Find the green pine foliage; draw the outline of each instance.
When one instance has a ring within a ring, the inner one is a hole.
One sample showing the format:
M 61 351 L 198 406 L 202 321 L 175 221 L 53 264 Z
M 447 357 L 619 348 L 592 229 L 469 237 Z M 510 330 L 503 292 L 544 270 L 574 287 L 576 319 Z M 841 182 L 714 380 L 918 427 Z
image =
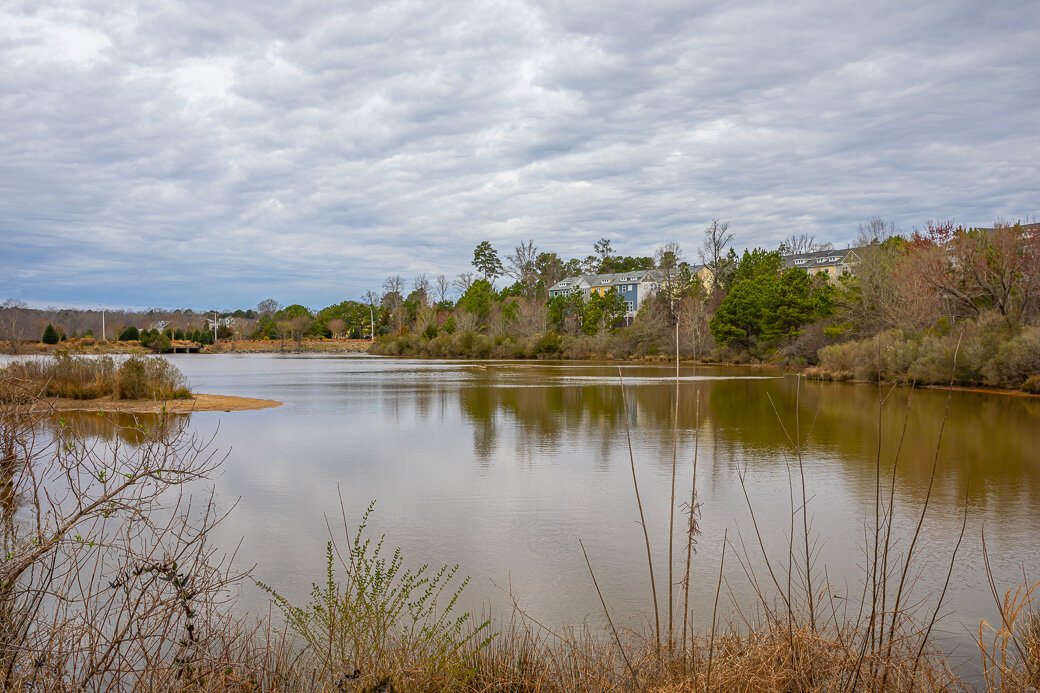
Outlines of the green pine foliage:
M 118 336 L 118 341 L 138 341 L 140 338 L 140 332 L 136 326 L 131 325 L 125 328 Z
M 59 343 L 59 335 L 53 325 L 48 324 L 45 329 L 42 335 L 41 341 L 45 344 L 53 345 Z

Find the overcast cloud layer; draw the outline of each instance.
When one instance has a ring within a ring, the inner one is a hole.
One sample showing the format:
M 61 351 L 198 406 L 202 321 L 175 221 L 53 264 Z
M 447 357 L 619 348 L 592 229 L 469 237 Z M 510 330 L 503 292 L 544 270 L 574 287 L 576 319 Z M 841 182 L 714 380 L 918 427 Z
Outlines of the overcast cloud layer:
M 159 2 L 101 1 L 56 3 L 6 2 L 0 6 L 0 299 L 10 296 L 36 303 L 247 307 L 266 297 L 319 307 L 378 288 L 386 274 L 454 274 L 468 269 L 474 245 L 487 238 L 503 253 L 524 238 L 566 256 L 586 256 L 597 238 L 608 237 L 622 254 L 649 254 L 664 242 L 679 241 L 691 258 L 711 217 L 729 220 L 738 246 L 773 245 L 794 231 L 843 244 L 854 238 L 856 223 L 878 214 L 906 229 L 935 217 L 975 225 L 1040 213 L 1040 2 L 839 2 L 820 0 L 790 3 L 546 1 L 328 3 L 245 0 Z

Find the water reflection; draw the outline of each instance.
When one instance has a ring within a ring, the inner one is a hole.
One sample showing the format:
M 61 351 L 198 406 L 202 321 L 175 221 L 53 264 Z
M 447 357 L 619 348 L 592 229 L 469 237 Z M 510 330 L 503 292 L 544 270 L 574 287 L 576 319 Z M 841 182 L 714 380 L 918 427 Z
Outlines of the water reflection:
M 910 488 L 924 490 L 943 429 L 937 490 L 952 499 L 963 498 L 967 490 L 972 500 L 982 500 L 1003 489 L 1035 493 L 1040 486 L 1036 452 L 1040 447 L 1040 398 L 935 389 L 821 383 L 790 377 L 743 379 L 714 379 L 719 370 L 683 369 L 679 395 L 679 426 L 682 442 L 689 443 L 697 423 L 697 397 L 701 401 L 699 425 L 714 442 L 759 463 L 773 463 L 789 452 L 796 432 L 807 442 L 807 455 L 836 457 L 859 471 L 872 470 L 880 454 L 883 467 L 892 467 L 899 451 L 898 474 Z M 457 395 L 462 415 L 472 426 L 473 455 L 479 460 L 489 461 L 506 434 L 519 458 L 528 456 L 534 447 L 540 452 L 558 451 L 566 442 L 581 438 L 594 447 L 600 459 L 607 459 L 624 427 L 624 406 L 627 402 L 630 427 L 663 448 L 671 446 L 675 396 L 675 383 L 627 377 L 624 404 L 618 381 L 586 384 L 547 369 L 535 368 L 482 377 L 459 385 Z M 430 392 L 418 389 L 416 401 L 428 401 Z M 667 468 L 670 455 L 649 460 Z M 422 418 L 431 416 L 428 406 L 418 407 Z M 400 392 L 383 393 L 396 404 Z M 610 380 L 609 369 L 604 366 L 602 380 Z
M 136 446 L 172 437 L 184 430 L 190 422 L 190 414 L 173 414 L 84 411 L 64 411 L 54 413 L 50 418 L 51 425 L 59 435 L 67 435 L 80 439 L 97 439 L 109 442 L 121 442 Z
M 557 625 L 600 619 L 598 602 L 576 541 L 581 536 L 602 573 L 601 587 L 620 620 L 637 627 L 649 612 L 645 557 L 632 491 L 625 423 L 625 405 L 659 576 L 664 576 L 675 397 L 674 368 L 626 364 L 624 404 L 616 364 L 488 362 L 486 371 L 465 363 L 343 358 L 215 356 L 174 358 L 198 391 L 281 400 L 282 408 L 255 412 L 197 413 L 183 423 L 207 438 L 219 429 L 215 444 L 230 453 L 216 484 L 219 502 L 239 505 L 215 535 L 246 564 L 256 564 L 256 576 L 292 597 L 303 597 L 310 583 L 321 576 L 327 512 L 337 514 L 340 494 L 352 522 L 372 498 L 379 501 L 372 526 L 416 561 L 455 564 L 474 577 L 463 608 L 510 607 L 494 584 L 511 585 L 533 616 Z M 896 495 L 898 538 L 911 531 L 925 490 L 945 412 L 949 404 L 932 501 L 921 541 L 921 565 L 944 565 L 960 527 L 965 491 L 969 500 L 969 529 L 949 594 L 955 632 L 993 616 L 977 537 L 984 524 L 995 575 L 1006 586 L 1040 573 L 1034 530 L 1040 523 L 1040 398 L 917 389 L 907 409 L 908 388 L 881 391 L 872 386 L 808 382 L 766 369 L 681 368 L 679 392 L 679 487 L 689 490 L 695 434 L 699 441 L 698 493 L 703 505 L 701 550 L 694 562 L 695 581 L 708 586 L 717 575 L 723 531 L 748 533 L 751 522 L 736 472 L 743 472 L 768 550 L 786 553 L 790 513 L 789 474 L 793 460 L 784 427 L 808 439 L 804 461 L 813 524 L 831 581 L 854 589 L 862 561 L 864 524 L 872 520 L 880 416 L 882 470 L 890 470 L 902 436 Z M 754 602 L 739 566 L 727 580 L 727 594 Z M 698 624 L 712 615 L 707 587 L 691 599 Z M 244 590 L 242 608 L 266 613 L 266 596 Z M 929 574 L 919 583 L 927 596 Z

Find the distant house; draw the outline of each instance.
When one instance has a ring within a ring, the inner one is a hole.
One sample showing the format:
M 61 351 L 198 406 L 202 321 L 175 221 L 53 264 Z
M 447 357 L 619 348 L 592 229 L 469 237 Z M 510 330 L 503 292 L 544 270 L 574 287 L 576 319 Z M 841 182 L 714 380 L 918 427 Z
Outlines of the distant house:
M 593 293 L 604 294 L 608 291 L 615 291 L 620 294 L 626 306 L 626 319 L 633 318 L 643 302 L 657 291 L 665 278 L 664 273 L 659 270 L 638 270 L 634 271 L 608 274 L 588 274 L 565 278 L 548 289 L 550 298 L 580 292 L 587 301 Z
M 784 268 L 798 267 L 806 270 L 810 276 L 825 274 L 832 282 L 846 272 L 851 273 L 854 267 L 861 262 L 859 252 L 863 248 L 851 248 L 847 249 L 830 249 L 782 256 Z

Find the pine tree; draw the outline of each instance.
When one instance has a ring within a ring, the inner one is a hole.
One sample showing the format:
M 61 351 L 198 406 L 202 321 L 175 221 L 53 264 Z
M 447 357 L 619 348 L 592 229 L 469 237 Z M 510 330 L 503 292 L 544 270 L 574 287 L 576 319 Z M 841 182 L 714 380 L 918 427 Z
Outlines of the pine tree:
M 41 341 L 45 344 L 57 344 L 59 341 L 59 335 L 53 325 L 48 324 L 43 333 Z

